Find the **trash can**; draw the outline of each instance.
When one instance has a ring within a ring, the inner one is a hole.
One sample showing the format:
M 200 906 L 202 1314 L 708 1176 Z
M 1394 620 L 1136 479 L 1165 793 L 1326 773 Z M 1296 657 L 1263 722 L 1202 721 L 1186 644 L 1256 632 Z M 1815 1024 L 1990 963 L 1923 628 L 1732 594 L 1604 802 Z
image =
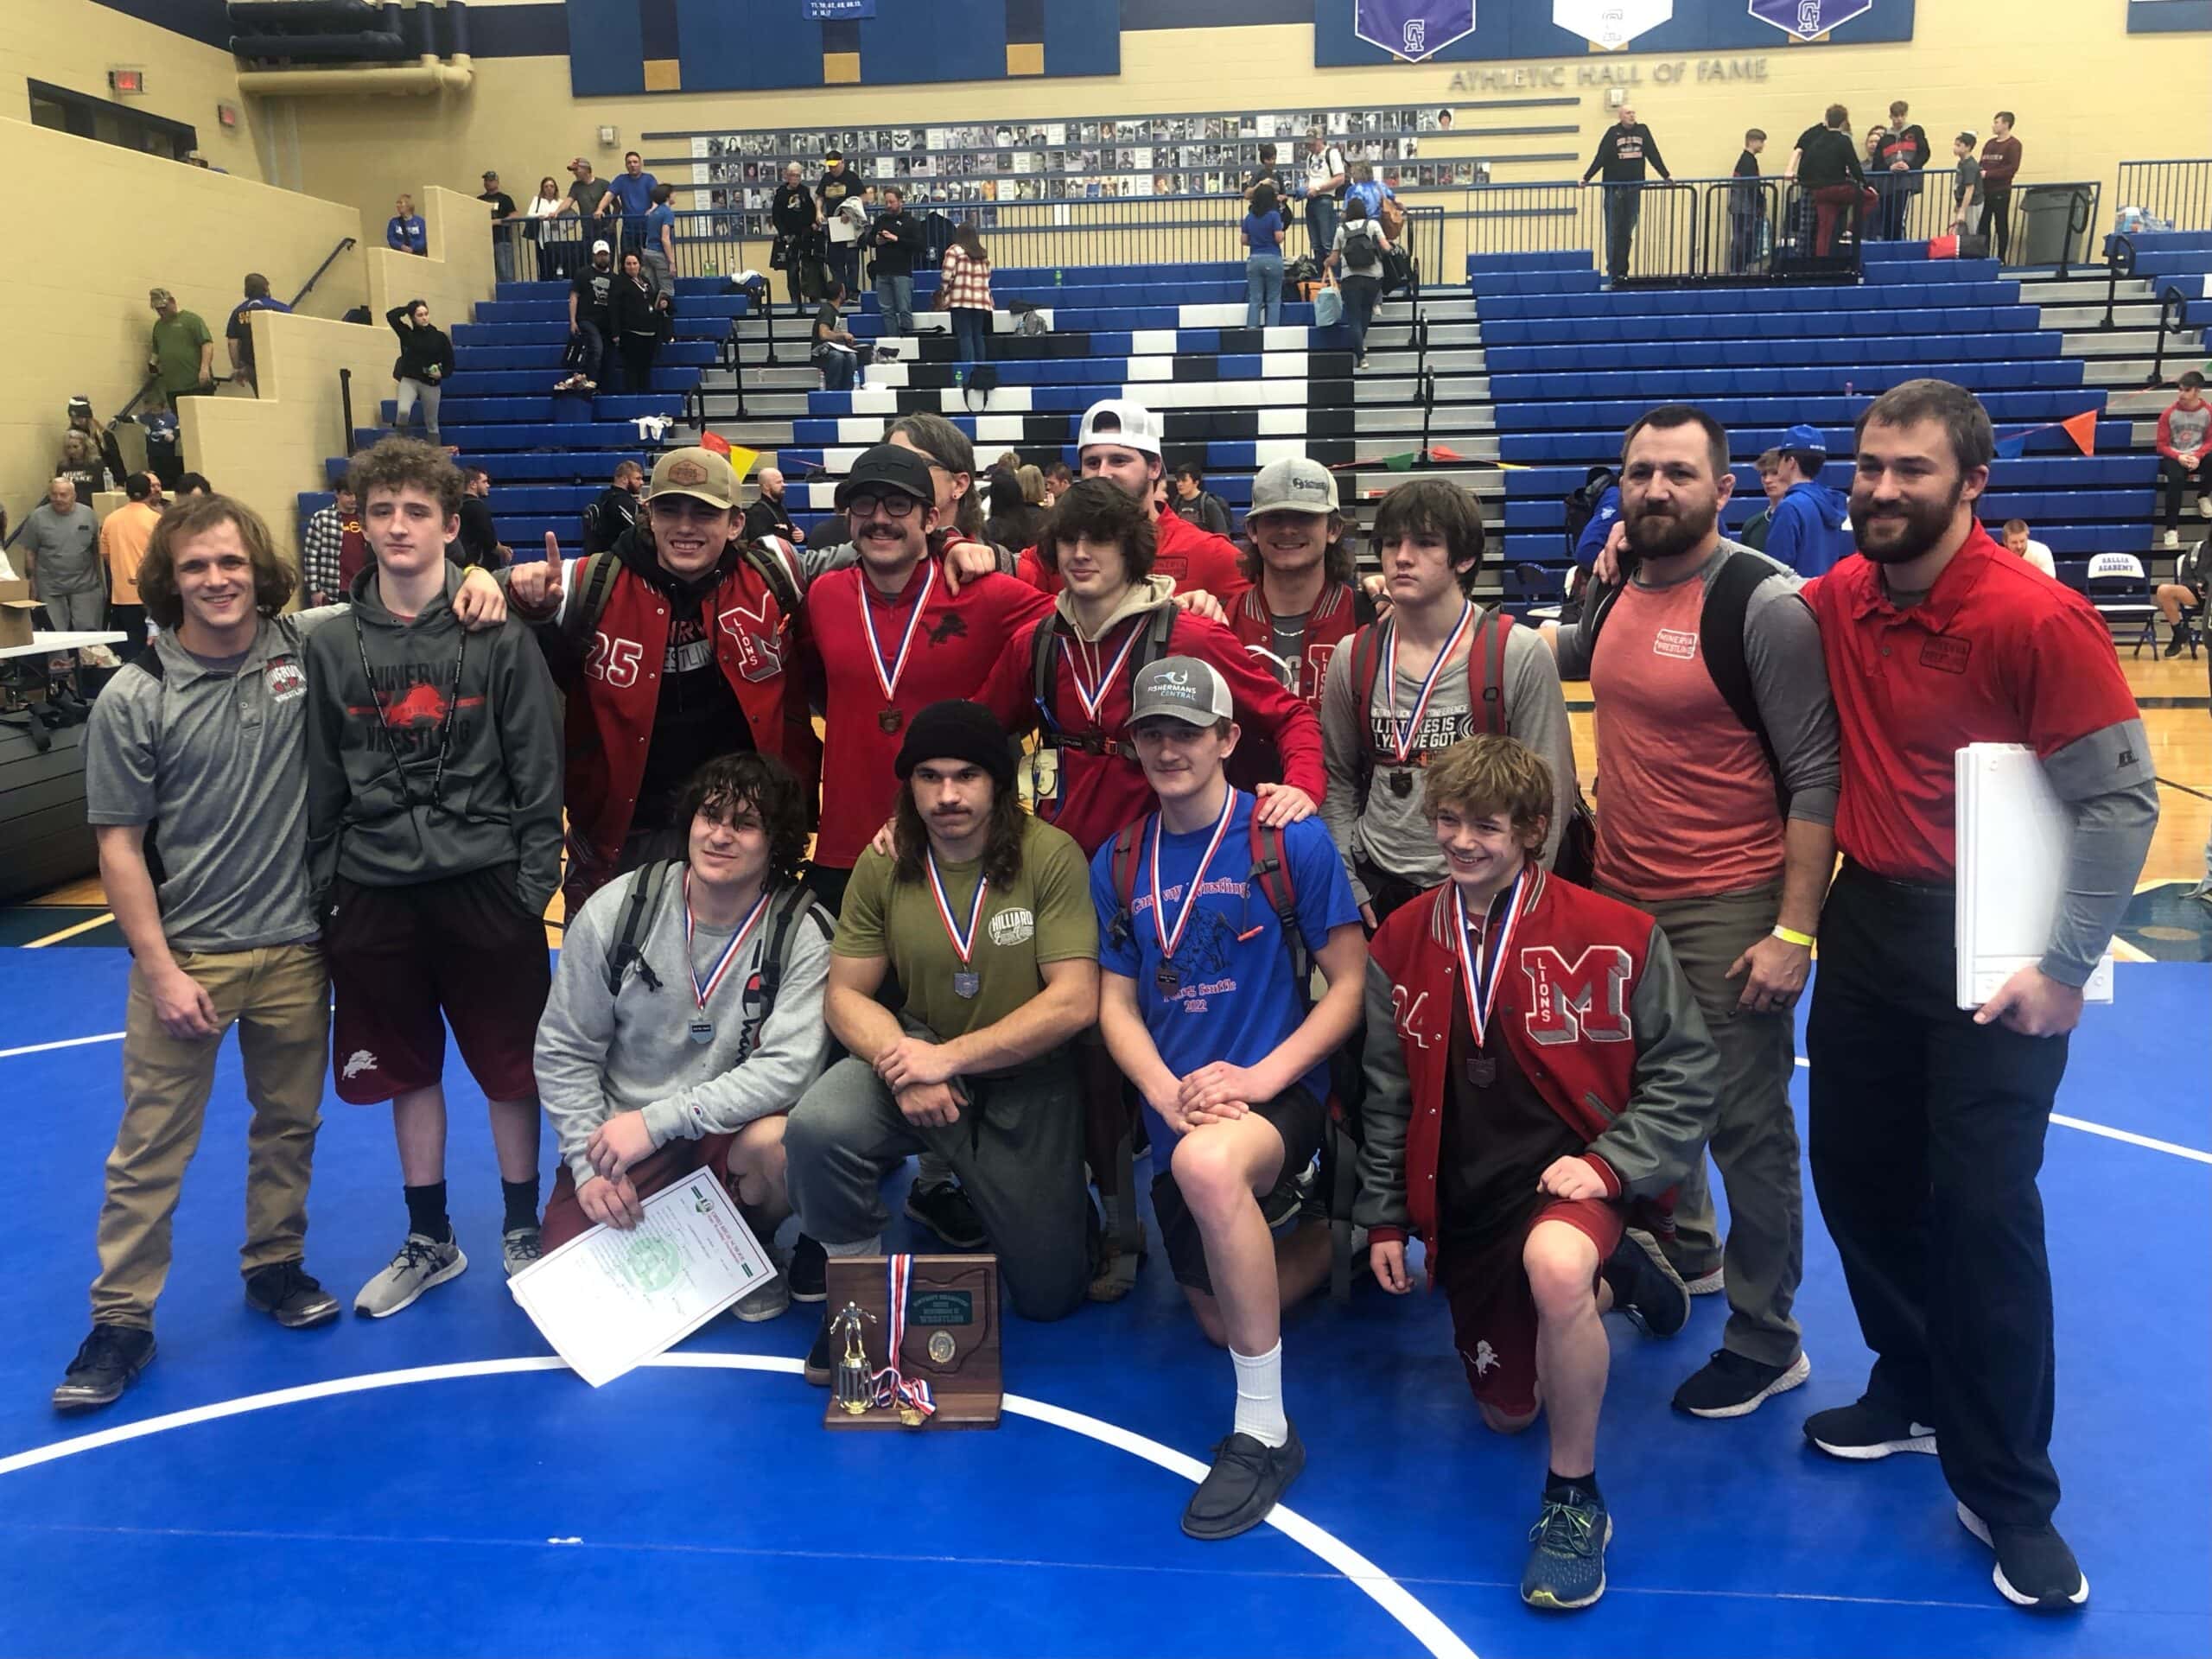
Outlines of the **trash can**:
M 2075 237 L 2088 226 L 2089 188 L 2078 185 L 2029 185 L 2015 191 L 2018 226 L 2011 250 L 2012 262 L 2018 265 L 2065 267 L 2075 255 Z

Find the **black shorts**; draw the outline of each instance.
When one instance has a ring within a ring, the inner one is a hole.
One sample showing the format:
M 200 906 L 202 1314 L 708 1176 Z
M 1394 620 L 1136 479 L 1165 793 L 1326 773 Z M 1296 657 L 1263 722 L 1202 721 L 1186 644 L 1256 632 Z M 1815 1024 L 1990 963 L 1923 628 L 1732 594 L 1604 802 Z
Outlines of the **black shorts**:
M 447 1022 L 471 1074 L 491 1100 L 525 1099 L 535 1096 L 534 1041 L 551 982 L 543 918 L 529 914 L 516 891 L 516 867 L 511 863 L 407 887 L 367 887 L 339 877 L 323 924 L 323 943 L 334 990 L 334 1066 L 339 1098 L 353 1104 L 378 1103 L 442 1079 Z
M 1211 1295 L 1212 1289 L 1201 1231 L 1184 1201 L 1169 1166 L 1162 1166 L 1154 1177 L 1151 1189 L 1154 1213 L 1173 1274 L 1179 1285 Z M 1324 1139 L 1326 1116 L 1325 1105 L 1303 1087 L 1294 1086 L 1273 1100 L 1253 1106 L 1253 1113 L 1275 1128 L 1286 1147 L 1278 1182 L 1294 1179 L 1311 1164 Z

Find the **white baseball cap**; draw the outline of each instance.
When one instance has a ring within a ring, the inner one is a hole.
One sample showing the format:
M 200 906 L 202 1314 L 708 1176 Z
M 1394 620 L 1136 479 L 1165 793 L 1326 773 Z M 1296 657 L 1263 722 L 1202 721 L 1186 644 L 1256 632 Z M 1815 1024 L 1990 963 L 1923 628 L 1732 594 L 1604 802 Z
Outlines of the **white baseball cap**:
M 1096 443 L 1114 444 L 1156 457 L 1161 455 L 1161 423 L 1159 416 L 1141 404 L 1125 399 L 1107 399 L 1094 404 L 1084 413 L 1077 437 L 1077 451 Z
M 1286 511 L 1320 515 L 1341 511 L 1336 479 L 1325 467 L 1307 458 L 1298 457 L 1277 461 L 1262 468 L 1253 479 L 1250 516 L 1274 511 Z
M 601 251 L 612 251 L 611 245 L 607 239 L 595 240 L 592 246 L 594 253 Z
M 1221 720 L 1233 718 L 1234 704 L 1229 687 L 1212 667 L 1198 658 L 1171 656 L 1152 664 L 1140 672 L 1132 686 L 1131 725 L 1150 717 L 1169 717 L 1195 727 L 1209 727 Z

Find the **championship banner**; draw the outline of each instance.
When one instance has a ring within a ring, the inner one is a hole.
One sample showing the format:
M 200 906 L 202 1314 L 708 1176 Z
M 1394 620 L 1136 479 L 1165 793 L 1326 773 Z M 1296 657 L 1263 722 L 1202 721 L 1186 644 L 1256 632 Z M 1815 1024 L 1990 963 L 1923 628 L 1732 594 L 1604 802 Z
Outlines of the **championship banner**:
M 1358 38 L 1407 60 L 1418 62 L 1473 32 L 1476 26 L 1476 0 L 1354 0 L 1354 30 Z
M 1784 32 L 1799 42 L 1808 41 L 1872 10 L 1875 0 L 1748 0 L 1750 16 Z
M 1673 19 L 1674 0 L 1553 0 L 1553 25 L 1580 36 L 1599 50 L 1617 50 L 1626 47 L 1639 35 Z

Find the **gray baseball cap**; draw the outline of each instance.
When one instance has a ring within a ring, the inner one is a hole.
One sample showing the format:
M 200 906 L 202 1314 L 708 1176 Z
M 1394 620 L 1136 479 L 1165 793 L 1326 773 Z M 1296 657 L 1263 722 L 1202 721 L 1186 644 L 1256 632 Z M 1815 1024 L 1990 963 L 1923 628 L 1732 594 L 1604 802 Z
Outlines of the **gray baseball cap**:
M 1219 720 L 1233 718 L 1233 700 L 1226 683 L 1211 665 L 1192 657 L 1172 657 L 1160 659 L 1141 671 L 1132 687 L 1131 725 L 1151 717 L 1170 717 L 1195 727 L 1210 727 Z
M 1341 511 L 1335 476 L 1322 464 L 1303 457 L 1280 460 L 1264 467 L 1254 477 L 1249 515 L 1274 511 L 1288 511 L 1323 515 Z

